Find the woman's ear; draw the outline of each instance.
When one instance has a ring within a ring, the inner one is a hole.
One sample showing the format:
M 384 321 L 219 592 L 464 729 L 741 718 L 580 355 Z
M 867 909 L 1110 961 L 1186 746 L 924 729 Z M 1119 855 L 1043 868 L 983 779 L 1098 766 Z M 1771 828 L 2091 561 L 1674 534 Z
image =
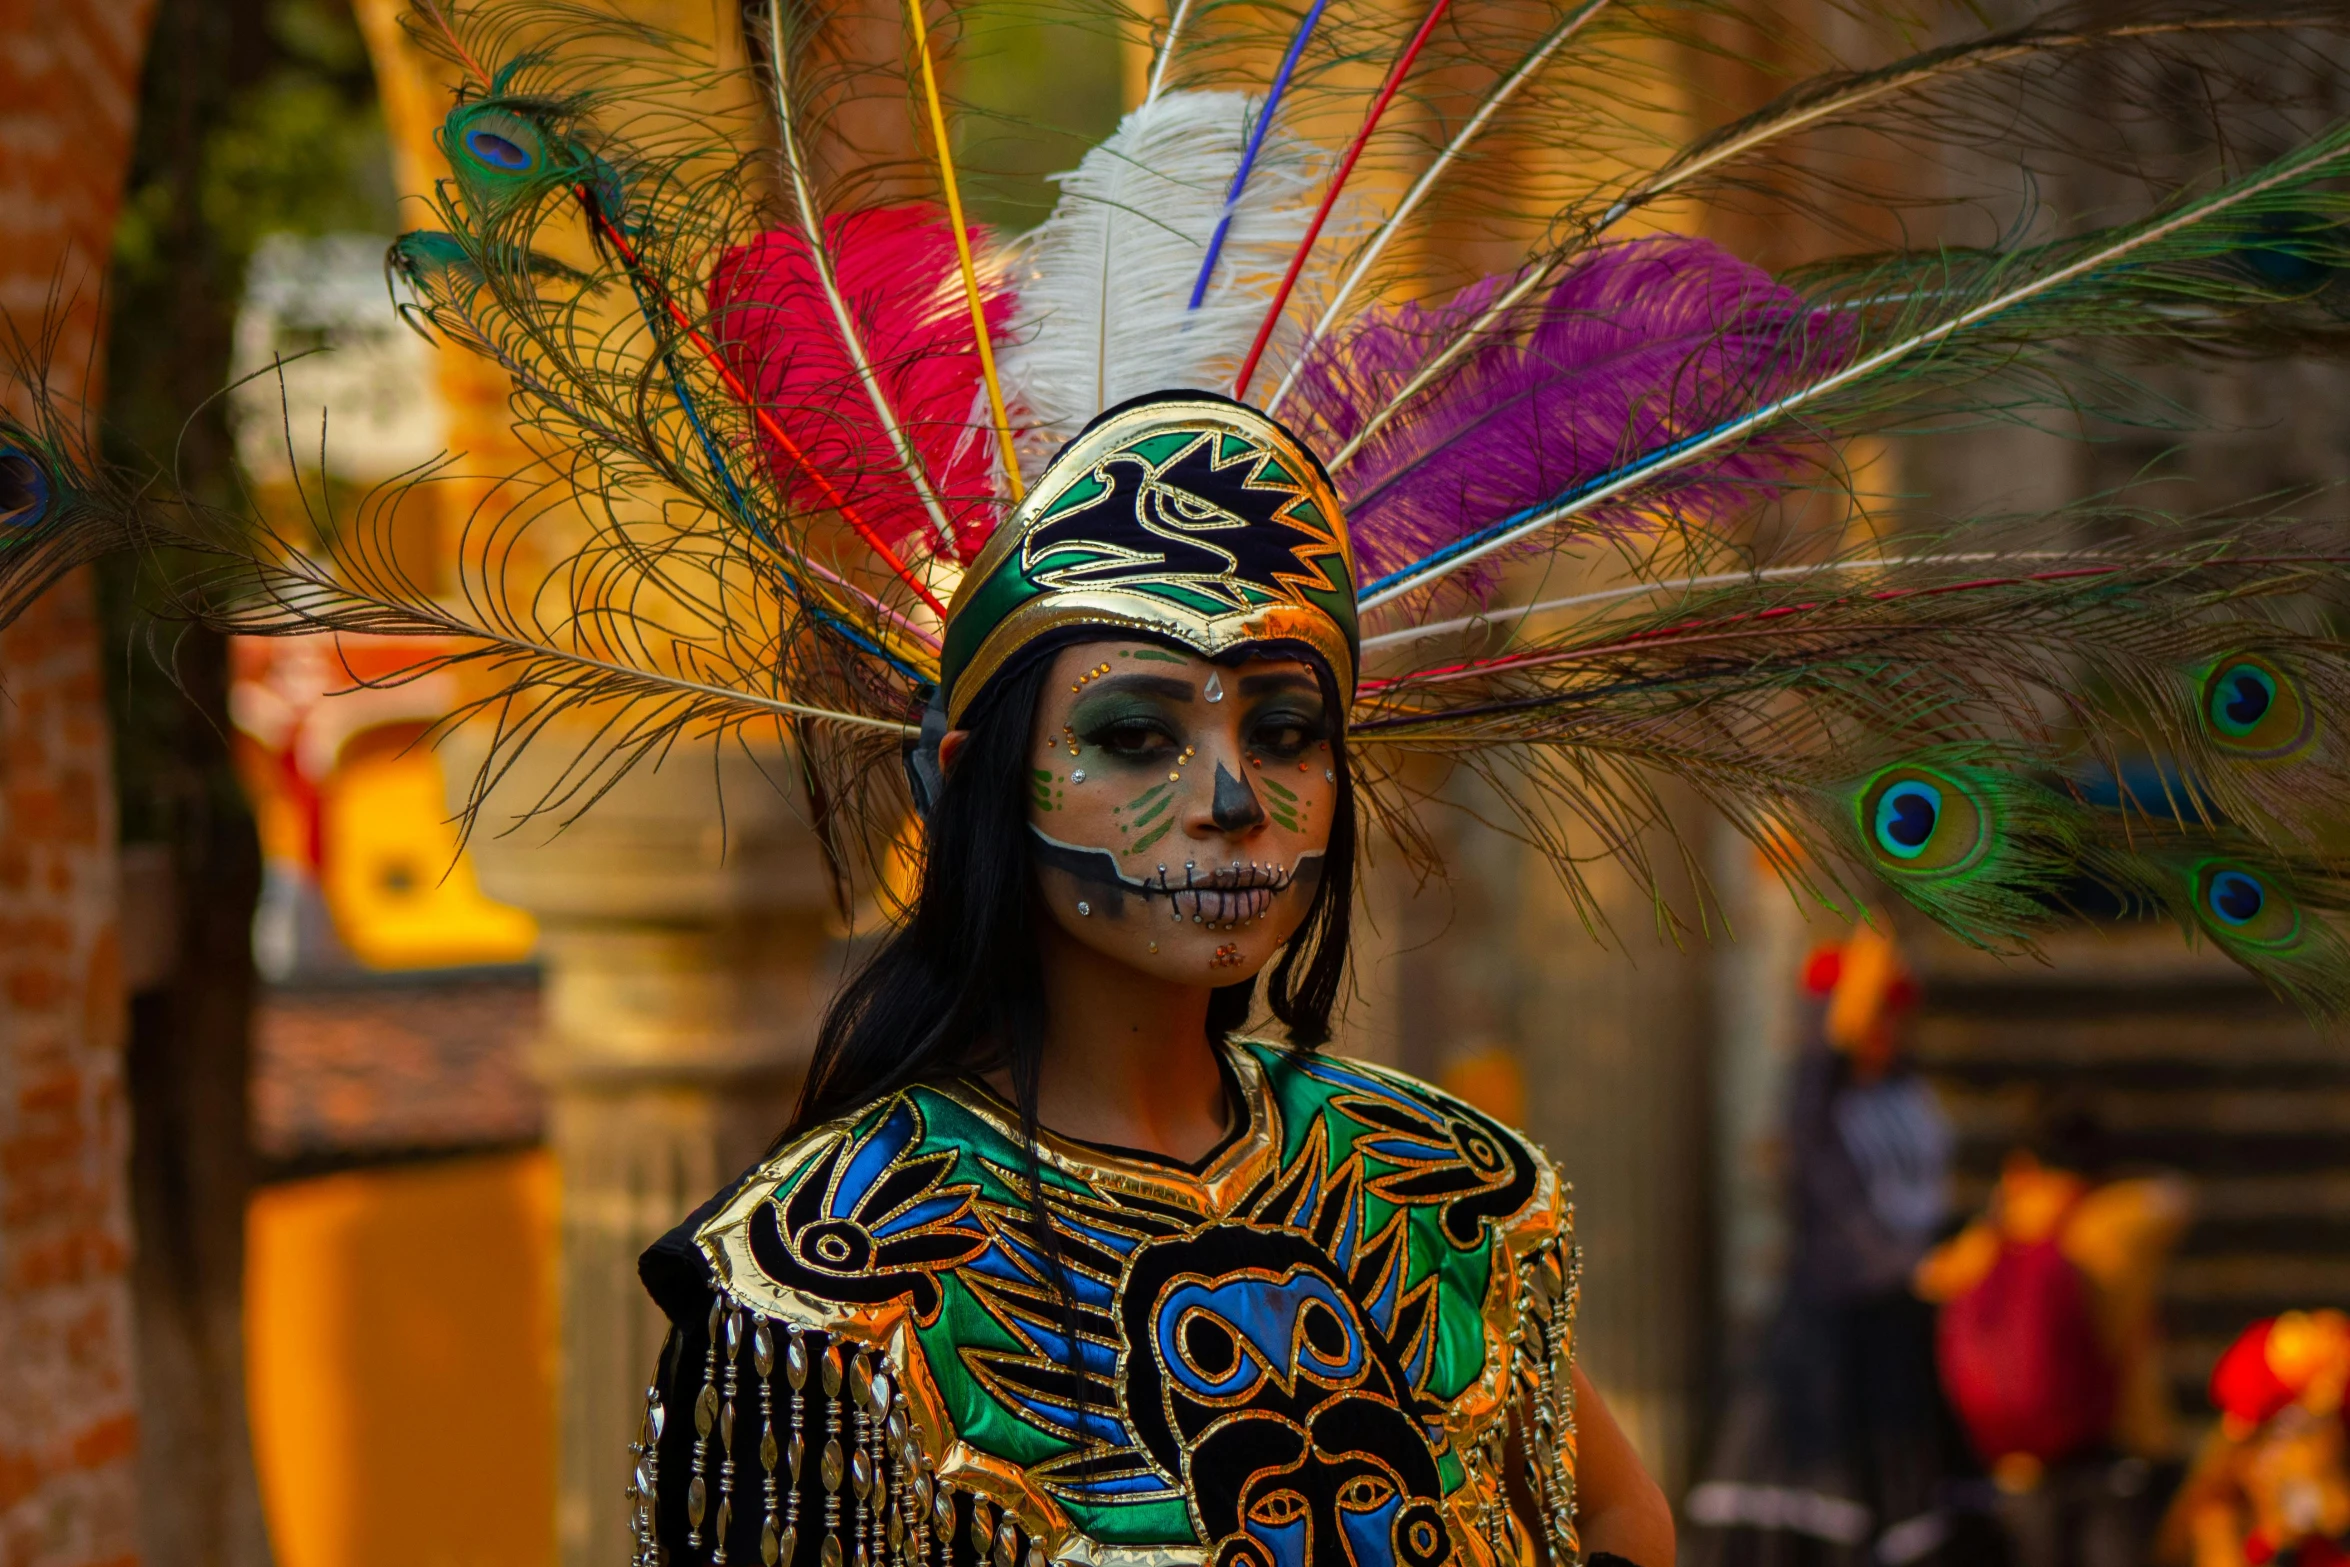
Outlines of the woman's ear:
M 970 738 L 970 730 L 951 730 L 941 737 L 938 748 L 939 767 L 942 778 L 952 772 L 961 751 Z

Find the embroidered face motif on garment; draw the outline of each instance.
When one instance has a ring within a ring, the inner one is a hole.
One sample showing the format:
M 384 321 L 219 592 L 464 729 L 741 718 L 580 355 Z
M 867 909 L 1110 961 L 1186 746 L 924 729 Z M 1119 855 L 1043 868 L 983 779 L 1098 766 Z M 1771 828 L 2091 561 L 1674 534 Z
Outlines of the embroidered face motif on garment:
M 900 1387 L 920 1452 L 900 1459 L 915 1525 L 981 1541 L 979 1567 L 1083 1561 L 1102 1567 L 1521 1567 L 1537 1558 L 1502 1481 L 1506 1441 L 1520 1441 L 1553 1560 L 1574 1560 L 1572 1412 L 1561 1397 L 1571 1353 L 1571 1242 L 1555 1176 L 1535 1149 L 1472 1108 L 1373 1067 L 1241 1041 L 1226 1048 L 1240 1120 L 1227 1144 L 1195 1168 L 1044 1136 L 1037 1155 L 1052 1208 L 1058 1257 L 1040 1247 L 1022 1175 L 1017 1111 L 970 1084 L 909 1089 L 783 1154 L 700 1232 L 737 1300 L 883 1352 L 872 1382 Z M 734 1385 L 712 1359 L 700 1402 L 722 1408 Z M 908 1563 L 944 1567 L 975 1558 L 919 1546 Z M 857 1533 L 845 1500 L 836 1531 Z
M 1165 1471 L 1181 1475 L 1203 1539 L 1218 1543 L 1214 1567 L 1435 1567 L 1453 1554 L 1441 1513 L 1442 1486 L 1434 1454 L 1411 1417 L 1412 1390 L 1395 1348 L 1350 1291 L 1350 1281 L 1329 1254 L 1296 1231 L 1267 1230 L 1182 1237 L 1152 1245 L 1135 1258 L 1121 1296 L 1125 1339 L 1151 1345 L 1151 1354 L 1130 1357 L 1126 1404 L 1144 1448 Z
M 1302 922 L 1320 883 L 1338 794 L 1324 693 L 1312 665 L 1275 657 L 1227 666 L 1148 642 L 1101 642 L 1064 649 L 1056 659 L 1035 719 L 1029 817 L 1040 887 L 1056 923 L 1088 947 L 1155 975 L 1188 983 L 1232 983 L 1257 973 Z

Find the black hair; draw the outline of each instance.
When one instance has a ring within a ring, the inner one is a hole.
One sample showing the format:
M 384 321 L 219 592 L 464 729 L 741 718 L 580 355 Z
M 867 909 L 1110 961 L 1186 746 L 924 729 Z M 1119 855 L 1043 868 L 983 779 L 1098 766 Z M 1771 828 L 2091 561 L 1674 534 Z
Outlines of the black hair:
M 1061 648 L 1102 635 L 1089 632 L 1033 646 L 983 691 L 962 720 L 970 736 L 943 784 L 927 823 L 917 896 L 907 918 L 838 993 L 825 1016 L 797 1109 L 778 1143 L 907 1085 L 1008 1068 L 1025 1139 L 1033 1151 L 1045 1014 L 1038 937 L 1041 918 L 1029 841 L 1026 781 L 1035 715 L 1051 659 Z M 1356 840 L 1353 793 L 1336 684 L 1318 656 L 1306 653 L 1324 688 L 1338 798 L 1323 873 L 1305 918 L 1268 973 L 1267 1004 L 1293 1044 L 1311 1049 L 1327 1042 L 1348 951 Z M 1253 979 L 1216 989 L 1208 1008 L 1208 1033 L 1219 1041 L 1247 1022 L 1256 1001 Z M 1221 661 L 1264 656 L 1261 643 Z

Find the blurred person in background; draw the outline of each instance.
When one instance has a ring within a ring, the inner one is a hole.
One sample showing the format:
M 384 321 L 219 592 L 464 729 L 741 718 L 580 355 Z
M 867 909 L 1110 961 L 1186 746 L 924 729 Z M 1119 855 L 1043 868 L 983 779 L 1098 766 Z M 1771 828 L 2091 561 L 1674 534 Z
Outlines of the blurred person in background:
M 2350 1379 L 2350 1319 L 2337 1310 L 2286 1313 L 2249 1326 L 2221 1358 L 2210 1381 L 2210 1399 L 2221 1414 L 2165 1521 L 2157 1560 L 2196 1567 L 2340 1567 L 2350 1560 L 2350 1464 L 2347 1460 L 2343 1394 Z
M 1998 1506 L 2021 1567 L 2131 1567 L 2145 1559 L 2158 1499 L 2157 1475 L 2178 1449 L 2178 1419 L 2165 1379 L 2158 1302 L 2164 1268 L 2189 1219 L 2192 1199 L 2185 1183 L 2171 1175 L 2108 1180 L 2105 1129 L 2087 1106 L 2061 1097 L 2043 1105 L 2030 1143 L 2010 1154 L 1983 1214 L 1924 1260 L 1915 1274 L 1918 1294 L 1941 1305 L 1936 1349 L 1945 1391 L 1999 1490 Z
M 1910 1291 L 1910 1275 L 1947 1221 L 1952 1131 L 1931 1089 L 1914 1070 L 1904 1046 L 1920 988 L 1889 933 L 1863 924 L 1848 940 L 1812 952 L 1803 979 L 1816 1004 L 1816 1022 L 1795 1070 L 1787 1135 L 1791 1245 L 1786 1290 L 1757 1378 L 1734 1403 L 1709 1478 L 1691 1492 L 1687 1505 L 1695 1561 L 1717 1567 L 1850 1562 L 1981 1562 L 1996 1540 L 1963 1539 L 1962 1520 L 1948 1508 L 1949 1479 L 1967 1460 L 1937 1389 L 1931 1310 Z

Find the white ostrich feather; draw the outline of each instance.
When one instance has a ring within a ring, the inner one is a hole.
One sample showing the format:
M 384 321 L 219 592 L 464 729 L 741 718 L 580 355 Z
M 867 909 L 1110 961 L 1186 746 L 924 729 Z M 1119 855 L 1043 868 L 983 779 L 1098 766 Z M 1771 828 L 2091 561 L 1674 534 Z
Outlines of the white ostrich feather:
M 1192 388 L 1229 390 L 1287 263 L 1303 237 L 1319 190 L 1320 156 L 1312 146 L 1275 129 L 1264 141 L 1200 310 L 1185 308 L 1261 100 L 1239 92 L 1178 91 L 1164 94 L 1127 115 L 1113 136 L 1087 153 L 1076 170 L 1056 177 L 1062 193 L 1046 222 L 1008 245 L 1002 257 L 1018 296 L 1016 315 L 1000 358 L 1005 390 L 1022 426 L 1021 462 L 1031 474 L 1096 413 L 1144 392 Z

